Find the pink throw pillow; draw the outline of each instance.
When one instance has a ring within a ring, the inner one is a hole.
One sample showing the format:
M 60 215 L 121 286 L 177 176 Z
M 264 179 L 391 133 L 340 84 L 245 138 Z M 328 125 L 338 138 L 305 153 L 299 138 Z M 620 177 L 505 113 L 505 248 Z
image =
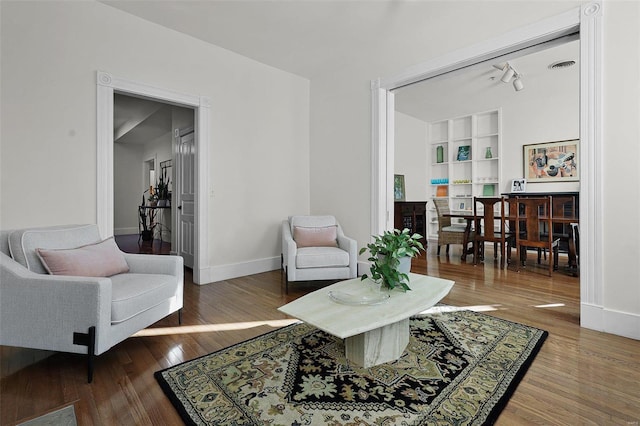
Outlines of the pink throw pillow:
M 322 227 L 302 227 L 294 226 L 294 230 L 293 237 L 296 243 L 299 248 L 308 247 L 337 247 L 337 225 Z
M 73 249 L 35 249 L 38 255 L 48 273 L 54 275 L 84 276 L 93 277 L 106 277 L 130 271 L 128 265 L 122 253 L 117 246 L 112 237 L 101 242 Z

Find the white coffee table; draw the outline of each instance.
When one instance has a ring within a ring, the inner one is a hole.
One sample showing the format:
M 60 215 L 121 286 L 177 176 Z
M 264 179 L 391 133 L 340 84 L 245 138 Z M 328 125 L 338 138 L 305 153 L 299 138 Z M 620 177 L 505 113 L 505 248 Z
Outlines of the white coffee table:
M 370 280 L 363 281 L 359 278 L 343 281 L 320 289 L 278 308 L 281 312 L 301 320 L 337 337 L 345 339 L 346 358 L 360 366 L 369 367 L 398 359 L 402 354 L 409 341 L 409 318 L 433 306 L 449 293 L 455 281 L 409 273 L 411 290 L 404 293 L 398 290 L 391 291 L 388 299 L 381 303 L 370 305 L 355 305 L 336 302 L 328 296 L 330 292 L 352 296 L 355 300 L 360 297 L 369 298 L 376 296 L 372 290 L 373 284 Z

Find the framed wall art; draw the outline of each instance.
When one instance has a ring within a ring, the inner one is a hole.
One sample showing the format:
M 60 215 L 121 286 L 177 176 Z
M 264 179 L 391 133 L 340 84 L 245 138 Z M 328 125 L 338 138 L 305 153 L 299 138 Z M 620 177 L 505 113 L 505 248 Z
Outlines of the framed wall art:
M 394 201 L 405 201 L 406 196 L 404 175 L 394 175 Z
M 511 192 L 514 193 L 521 193 L 526 191 L 526 179 L 513 179 L 512 181 Z
M 523 159 L 524 177 L 528 183 L 532 183 L 556 181 L 579 181 L 579 139 L 574 140 L 560 141 L 526 145 L 523 146 Z

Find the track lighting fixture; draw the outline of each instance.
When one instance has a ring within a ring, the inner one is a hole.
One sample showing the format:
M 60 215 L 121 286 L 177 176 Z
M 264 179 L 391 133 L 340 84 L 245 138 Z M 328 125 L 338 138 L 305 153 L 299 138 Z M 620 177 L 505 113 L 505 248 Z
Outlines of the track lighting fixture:
M 524 86 L 520 75 L 516 73 L 516 77 L 514 81 L 513 82 L 514 89 L 517 91 L 520 91 L 524 89 Z
M 492 65 L 496 68 L 504 72 L 500 80 L 505 83 L 509 83 L 515 77 L 513 81 L 513 86 L 516 91 L 520 91 L 524 89 L 524 85 L 522 81 L 521 76 L 512 66 L 509 62 L 498 65 Z
M 509 63 L 507 63 L 505 67 L 505 71 L 501 79 L 501 81 L 505 83 L 509 83 L 515 73 L 515 70 L 511 67 Z

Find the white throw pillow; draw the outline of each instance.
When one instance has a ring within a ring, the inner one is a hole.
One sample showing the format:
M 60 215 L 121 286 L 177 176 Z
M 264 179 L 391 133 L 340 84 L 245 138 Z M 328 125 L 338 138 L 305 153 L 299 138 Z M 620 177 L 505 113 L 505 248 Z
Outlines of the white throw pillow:
M 129 267 L 122 253 L 117 246 L 112 237 L 99 243 L 88 245 L 73 249 L 35 249 L 38 255 L 48 273 L 54 275 L 86 276 L 91 277 L 107 277 L 129 271 Z
M 321 227 L 306 227 L 294 226 L 293 238 L 299 248 L 308 247 L 337 247 L 337 225 Z

